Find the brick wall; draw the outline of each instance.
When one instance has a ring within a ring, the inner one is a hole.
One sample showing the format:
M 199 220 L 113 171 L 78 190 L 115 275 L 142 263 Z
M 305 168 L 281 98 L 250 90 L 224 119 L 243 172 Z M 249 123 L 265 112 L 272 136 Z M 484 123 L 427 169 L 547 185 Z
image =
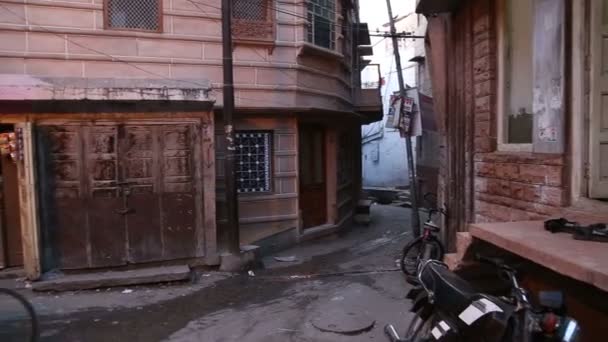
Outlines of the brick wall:
M 567 205 L 566 187 L 564 181 L 564 157 L 560 155 L 497 152 L 497 63 L 496 24 L 494 0 L 478 0 L 470 3 L 473 16 L 473 87 L 472 91 L 474 99 L 474 173 L 474 221 L 481 222 L 535 220 L 556 214 L 560 207 Z
M 565 190 L 563 182 L 563 158 L 559 156 L 530 154 L 526 156 L 514 154 L 494 153 L 478 153 L 475 158 L 475 210 L 477 222 L 506 221 L 532 220 L 541 219 L 554 214 L 565 204 Z
M 494 151 L 496 147 L 496 123 L 495 119 L 496 111 L 496 47 L 495 20 L 493 12 L 492 0 L 472 1 L 473 23 L 472 31 L 473 35 L 473 89 L 472 91 L 474 99 L 474 153 Z

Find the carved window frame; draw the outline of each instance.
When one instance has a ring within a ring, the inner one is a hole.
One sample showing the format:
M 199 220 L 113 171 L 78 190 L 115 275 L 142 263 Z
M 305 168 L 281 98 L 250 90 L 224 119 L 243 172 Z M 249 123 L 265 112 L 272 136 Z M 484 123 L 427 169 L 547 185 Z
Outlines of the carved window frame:
M 237 166 L 236 164 L 236 174 L 237 190 L 239 194 L 248 194 L 273 193 L 273 140 L 274 132 L 271 130 L 237 130 L 235 137 Z M 258 182 L 255 187 L 251 184 Z M 256 145 L 245 145 L 248 143 Z M 254 179 L 249 177 L 258 177 Z
M 307 30 L 306 39 L 309 43 L 324 49 L 335 51 L 338 49 L 338 34 L 336 31 L 339 17 L 341 17 L 339 10 L 339 4 L 341 4 L 340 0 L 324 0 L 320 1 L 314 0 L 307 0 L 307 6 L 308 28 Z M 316 39 L 317 20 L 320 22 L 326 22 L 328 27 L 327 38 L 329 46 L 326 46 Z
M 110 18 L 109 16 L 110 2 L 114 0 L 103 0 L 103 24 L 104 30 L 129 31 L 141 32 L 154 33 L 162 33 L 164 29 L 163 10 L 163 0 L 157 0 L 157 7 L 158 5 L 157 14 L 157 26 L 158 26 L 156 30 L 142 29 L 123 27 L 116 27 L 110 25 Z
M 247 19 L 241 19 L 235 18 L 233 13 L 232 24 L 232 33 L 235 43 L 251 44 L 274 45 L 276 34 L 275 1 L 273 0 L 257 0 L 264 3 L 266 14 L 266 20 L 262 21 Z M 240 1 L 251 3 L 256 0 L 235 0 L 235 2 Z

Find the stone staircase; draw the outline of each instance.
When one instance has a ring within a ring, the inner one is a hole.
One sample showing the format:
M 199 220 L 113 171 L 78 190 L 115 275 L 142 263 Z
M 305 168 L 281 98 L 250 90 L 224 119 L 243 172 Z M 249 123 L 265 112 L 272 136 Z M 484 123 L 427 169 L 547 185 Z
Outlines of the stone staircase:
M 465 258 L 466 253 L 473 242 L 473 238 L 471 234 L 467 232 L 458 232 L 456 235 L 456 243 L 457 251 L 454 253 L 449 253 L 444 256 L 444 261 L 448 266 L 451 270 L 455 270 L 467 262 Z

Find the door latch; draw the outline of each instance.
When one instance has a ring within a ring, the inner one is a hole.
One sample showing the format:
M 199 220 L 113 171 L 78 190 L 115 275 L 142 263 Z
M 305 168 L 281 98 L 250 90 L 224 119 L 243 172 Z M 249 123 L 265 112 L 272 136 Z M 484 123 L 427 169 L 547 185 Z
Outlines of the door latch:
M 130 213 L 134 212 L 134 210 L 128 207 L 128 198 L 131 194 L 131 189 L 126 185 L 129 183 L 120 183 L 118 184 L 122 187 L 120 190 L 122 196 L 123 202 L 123 208 L 121 209 L 115 210 L 114 212 L 120 215 L 126 215 Z

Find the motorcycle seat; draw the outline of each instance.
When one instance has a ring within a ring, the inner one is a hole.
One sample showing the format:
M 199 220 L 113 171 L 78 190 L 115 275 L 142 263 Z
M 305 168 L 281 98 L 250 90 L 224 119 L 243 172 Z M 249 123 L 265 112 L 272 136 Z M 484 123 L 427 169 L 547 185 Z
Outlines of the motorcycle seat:
M 420 279 L 423 284 L 433 295 L 434 304 L 447 311 L 458 314 L 464 310 L 478 294 L 469 283 L 451 271 L 443 264 L 431 262 L 426 265 L 422 270 Z

